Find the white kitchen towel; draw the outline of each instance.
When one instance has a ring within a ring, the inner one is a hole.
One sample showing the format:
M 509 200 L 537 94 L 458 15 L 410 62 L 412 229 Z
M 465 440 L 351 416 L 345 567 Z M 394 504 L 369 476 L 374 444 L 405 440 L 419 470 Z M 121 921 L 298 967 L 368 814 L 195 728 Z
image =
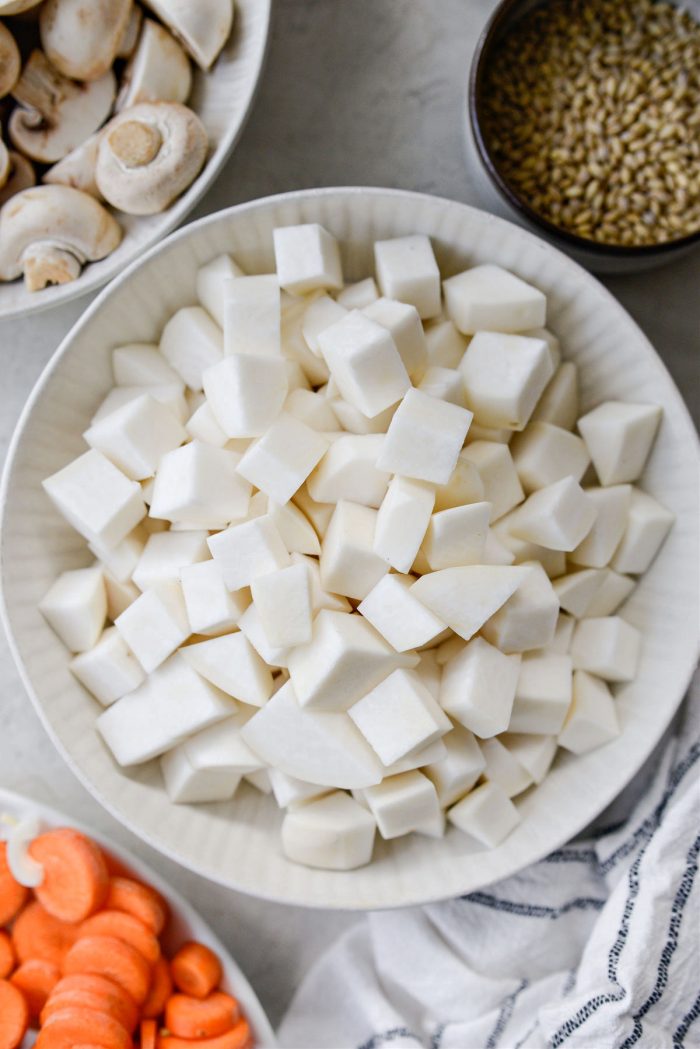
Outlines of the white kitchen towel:
M 700 845 L 700 682 L 696 680 L 677 732 L 664 749 L 654 776 L 624 823 L 592 839 L 569 844 L 518 875 L 462 898 L 422 908 L 372 913 L 343 936 L 309 972 L 280 1027 L 280 1044 L 288 1049 L 554 1049 L 680 1049 L 700 1046 L 700 880 L 697 876 Z

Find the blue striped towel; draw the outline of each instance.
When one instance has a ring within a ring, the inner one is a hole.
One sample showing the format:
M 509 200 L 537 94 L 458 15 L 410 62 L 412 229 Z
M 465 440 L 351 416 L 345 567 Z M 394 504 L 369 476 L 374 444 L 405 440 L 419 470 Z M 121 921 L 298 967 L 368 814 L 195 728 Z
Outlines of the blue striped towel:
M 562 848 L 520 874 L 467 897 L 423 908 L 373 913 L 349 930 L 309 972 L 280 1027 L 280 1044 L 289 1049 L 541 1049 L 689 1049 L 700 1044 L 700 885 L 697 875 L 700 840 L 700 678 L 695 681 L 676 733 L 665 747 L 652 777 L 625 822 L 591 839 Z

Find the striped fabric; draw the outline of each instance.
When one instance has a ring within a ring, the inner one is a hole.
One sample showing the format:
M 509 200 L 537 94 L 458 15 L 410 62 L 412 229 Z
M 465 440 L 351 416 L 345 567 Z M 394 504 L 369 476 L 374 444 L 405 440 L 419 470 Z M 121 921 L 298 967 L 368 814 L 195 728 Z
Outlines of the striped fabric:
M 700 880 L 697 876 L 700 847 L 700 677 L 694 683 L 677 732 L 658 759 L 653 777 L 636 790 L 643 793 L 626 819 L 592 839 L 571 844 L 514 877 L 463 898 L 421 909 L 375 913 L 351 929 L 309 973 L 280 1028 L 280 1043 L 289 1049 L 381 1049 L 385 1046 L 434 1049 L 679 1049 L 700 1046 Z

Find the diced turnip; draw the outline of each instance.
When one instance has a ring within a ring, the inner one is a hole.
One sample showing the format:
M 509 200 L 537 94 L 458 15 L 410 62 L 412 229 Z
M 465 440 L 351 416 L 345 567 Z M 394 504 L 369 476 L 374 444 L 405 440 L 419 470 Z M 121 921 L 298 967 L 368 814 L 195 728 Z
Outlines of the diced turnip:
M 570 553 L 569 558 L 573 563 L 594 568 L 603 568 L 610 561 L 618 546 L 626 528 L 631 500 L 631 485 L 615 485 L 604 488 L 593 487 L 585 489 L 587 497 L 592 501 L 596 511 L 596 518 L 591 529 L 581 543 Z
M 227 254 L 222 254 L 199 268 L 197 272 L 196 283 L 197 297 L 201 306 L 205 308 L 222 331 L 224 326 L 224 291 L 226 281 L 238 277 L 244 276 L 244 272 L 231 256 Z
M 318 503 L 336 503 L 341 500 L 347 500 L 376 508 L 380 505 L 385 495 L 390 477 L 388 472 L 378 467 L 377 460 L 383 449 L 386 438 L 382 435 L 348 435 L 340 437 L 333 442 L 310 477 L 306 486 L 311 497 Z
M 382 838 L 390 840 L 415 831 L 429 831 L 442 824 L 440 806 L 434 784 L 425 776 L 415 770 L 385 778 L 380 784 L 364 790 L 364 797 L 375 819 Z M 440 836 L 433 833 L 429 836 Z
M 448 482 L 435 488 L 435 501 L 434 508 L 436 512 L 467 504 L 479 503 L 485 500 L 485 488 L 478 469 L 474 462 L 466 456 L 464 449 L 459 455 L 453 472 Z
M 161 758 L 161 767 L 168 793 L 172 800 L 179 803 L 213 802 L 229 800 L 234 794 L 243 775 L 259 770 L 262 763 L 241 738 L 240 731 L 248 719 L 239 713 L 215 723 L 191 736 Z
M 510 449 L 519 478 L 526 494 L 544 487 L 569 476 L 580 482 L 590 463 L 590 456 L 582 439 L 566 430 L 543 422 L 531 422 L 522 433 L 516 434 L 510 444 Z
M 369 277 L 352 284 L 346 285 L 336 296 L 337 302 L 349 310 L 354 309 L 363 309 L 379 298 L 379 292 L 373 277 Z
M 598 569 L 584 569 L 569 573 L 554 580 L 552 584 L 562 609 L 577 618 L 583 618 L 587 613 L 590 605 L 604 581 L 604 573 Z
M 485 764 L 484 775 L 488 781 L 499 786 L 509 798 L 521 793 L 532 784 L 533 779 L 530 773 L 504 745 L 499 738 L 495 737 L 485 740 L 479 740 L 479 744 Z
M 484 441 L 478 441 L 467 446 L 460 455 L 460 459 L 472 464 L 478 471 L 483 487 L 483 499 L 492 504 L 491 521 L 496 521 L 524 500 L 524 493 L 509 448 L 505 445 Z
M 432 648 L 428 649 L 424 649 L 419 652 L 420 661 L 415 671 L 423 683 L 434 698 L 439 700 L 442 675 L 442 667 L 436 656 L 437 648 Z
M 160 583 L 179 579 L 181 569 L 189 565 L 208 560 L 210 555 L 207 545 L 207 531 L 162 532 L 149 536 L 132 576 L 133 580 L 140 590 L 144 591 Z
M 237 467 L 237 472 L 279 504 L 285 504 L 306 479 L 327 450 L 329 445 L 320 434 L 293 416 L 283 412 L 272 424 L 265 434 L 252 444 L 242 457 Z
M 423 543 L 423 551 L 432 570 L 482 563 L 492 504 L 485 502 L 477 502 L 440 511 L 432 515 Z
M 400 668 L 395 670 L 350 707 L 347 713 L 386 767 L 413 752 L 430 744 L 450 730 L 451 724 L 439 705 L 414 672 Z
M 343 287 L 342 269 L 338 241 L 322 226 L 315 223 L 275 228 L 273 234 L 276 268 L 280 286 L 292 294 L 304 294 L 317 289 L 339 289 Z
M 359 611 L 389 643 L 394 649 L 401 652 L 421 647 L 444 630 L 445 624 L 419 601 L 409 590 L 414 580 L 408 576 L 392 574 L 383 576 L 358 606 Z
M 242 354 L 228 356 L 212 367 L 206 369 L 202 380 L 209 405 L 218 424 L 228 437 L 233 438 L 260 436 L 271 425 L 282 409 L 289 387 L 286 362 L 283 358 Z
M 309 521 L 299 508 L 292 501 L 282 505 L 269 501 L 268 510 L 271 519 L 276 526 L 288 551 L 301 553 L 316 556 L 320 555 L 321 549 L 317 533 Z
M 546 653 L 528 653 L 522 659 L 509 728 L 512 732 L 545 735 L 558 735 L 570 707 L 572 695 L 572 661 L 569 655 Z
M 553 638 L 543 650 L 549 652 L 564 654 L 568 653 L 576 622 L 573 616 L 560 612 L 557 622 Z
M 340 593 L 361 601 L 388 571 L 388 564 L 373 550 L 377 516 L 377 510 L 341 499 L 337 504 L 324 538 L 320 560 L 321 581 L 324 589 L 334 593 Z
M 428 395 L 457 405 L 466 409 L 466 396 L 461 372 L 456 369 L 449 369 L 437 366 L 430 366 L 424 371 L 420 380 L 417 384 L 417 388 Z
M 308 485 L 304 484 L 294 495 L 293 502 L 304 514 L 313 526 L 317 536 L 323 537 L 327 528 L 335 508 L 335 502 L 320 502 L 312 498 L 308 489 Z
M 114 348 L 112 355 L 112 365 L 115 384 L 121 386 L 182 384 L 180 377 L 163 356 L 156 345 L 141 343 L 132 343 Z
M 107 600 L 107 616 L 112 622 L 139 597 L 140 591 L 131 581 L 123 582 L 119 580 L 106 570 L 103 575 Z
M 451 320 L 437 319 L 425 326 L 425 335 L 427 350 L 427 365 L 456 369 L 464 356 L 469 340 L 459 333 Z
M 582 670 L 576 670 L 573 679 L 573 699 L 565 723 L 559 734 L 559 745 L 576 754 L 586 753 L 617 737 L 620 731 L 614 700 L 605 682 Z
M 437 484 L 445 484 L 450 480 L 471 421 L 471 413 L 465 409 L 430 396 L 412 387 L 406 394 L 393 417 L 377 464 L 379 469 L 404 476 Z
M 213 559 L 219 564 L 224 581 L 229 590 L 235 591 L 247 586 L 257 577 L 287 566 L 290 562 L 289 554 L 277 529 L 270 516 L 266 515 L 234 526 L 209 537 L 208 543 Z
M 435 500 L 435 495 L 432 487 L 422 482 L 396 476 L 391 481 L 377 515 L 374 538 L 374 551 L 398 572 L 407 573 L 413 564 L 429 524 Z
M 640 574 L 645 572 L 651 565 L 675 520 L 675 515 L 664 507 L 650 495 L 634 487 L 631 492 L 626 526 L 621 540 L 612 558 L 611 565 L 618 573 Z
M 473 267 L 444 281 L 443 287 L 447 312 L 461 332 L 468 334 L 485 331 L 507 332 L 521 332 L 544 326 L 546 318 L 546 300 L 543 292 L 498 266 L 490 263 Z
M 441 310 L 440 274 L 429 237 L 418 234 L 375 242 L 374 248 L 376 275 L 383 296 L 413 305 L 423 320 L 438 316 Z
M 578 374 L 576 365 L 572 362 L 563 362 L 559 367 L 543 392 L 531 416 L 531 421 L 546 422 L 568 430 L 573 430 L 578 416 Z
M 625 600 L 630 596 L 635 586 L 635 581 L 624 575 L 619 574 L 613 570 L 607 568 L 601 570 L 603 578 L 600 587 L 587 609 L 587 615 L 593 617 L 604 617 L 614 614 Z
M 519 673 L 521 659 L 519 655 L 505 655 L 482 638 L 478 637 L 473 639 L 446 662 L 443 668 L 440 702 L 445 711 L 465 727 L 482 738 L 488 738 L 505 731 L 509 725 Z
M 579 545 L 590 531 L 596 519 L 597 512 L 595 504 L 573 478 L 567 477 L 531 494 L 512 516 L 509 526 L 510 532 L 517 537 L 548 548 L 567 552 L 572 551 Z
M 339 429 L 339 422 L 331 404 L 322 394 L 305 389 L 295 389 L 290 392 L 284 406 L 285 411 L 316 431 L 334 431 Z
M 399 404 L 393 405 L 369 419 L 353 405 L 338 397 L 334 397 L 328 401 L 340 426 L 349 433 L 358 435 L 377 434 L 385 434 Z
M 287 567 L 254 579 L 251 585 L 252 595 L 264 630 L 268 640 L 273 647 L 292 647 L 310 642 L 312 633 L 312 613 L 310 579 L 306 567 L 302 564 L 293 564 Z
M 251 490 L 250 483 L 236 472 L 240 457 L 234 452 L 197 441 L 193 441 L 166 454 L 159 464 L 149 512 L 150 516 L 177 523 L 186 523 L 188 527 L 211 529 L 222 528 L 234 520 L 244 518 L 248 512 Z
M 69 664 L 70 670 L 86 689 L 104 706 L 108 706 L 139 686 L 144 681 L 144 673 L 141 667 L 128 648 L 117 630 L 113 627 L 108 627 L 103 633 L 95 645 L 90 649 L 74 657 Z
M 186 565 L 180 569 L 179 574 L 188 617 L 192 633 L 203 635 L 217 635 L 233 630 L 241 616 L 250 603 L 250 592 L 246 589 L 230 592 L 225 585 L 219 566 L 214 560 L 205 560 L 200 562 Z
M 318 356 L 322 356 L 321 350 L 318 339 L 320 333 L 347 315 L 349 311 L 328 295 L 321 295 L 310 303 L 305 312 L 302 323 L 302 330 L 304 338 L 310 350 Z
M 566 573 L 566 556 L 565 552 L 550 549 L 514 536 L 509 529 L 512 521 L 517 522 L 517 506 L 516 509 L 498 519 L 493 526 L 493 532 L 500 543 L 514 555 L 514 564 L 522 564 L 537 561 L 551 579 L 557 578 Z
M 434 783 L 441 807 L 447 807 L 453 804 L 473 787 L 484 770 L 485 762 L 481 750 L 472 733 L 458 725 L 443 737 L 442 741 L 446 750 L 445 756 L 437 761 L 425 766 L 421 771 Z
M 152 588 L 141 594 L 115 621 L 115 626 L 146 672 L 150 673 L 168 658 L 190 635 L 190 627 L 183 596 L 179 582 L 171 581 Z
M 412 593 L 458 634 L 466 640 L 470 639 L 516 591 L 529 575 L 528 568 L 504 566 L 465 566 L 445 569 L 422 576 L 411 588 Z
M 641 650 L 641 636 L 638 630 L 618 616 L 610 616 L 585 619 L 579 622 L 575 628 L 570 649 L 574 669 L 585 670 L 608 681 L 615 682 L 632 681 L 636 674 Z
M 275 800 L 279 808 L 288 808 L 295 809 L 313 799 L 321 797 L 330 793 L 330 788 L 302 781 L 275 768 L 269 768 L 268 774 Z
M 376 828 L 375 820 L 365 808 L 344 792 L 335 792 L 287 813 L 282 824 L 282 841 L 284 852 L 288 859 L 307 866 L 335 870 L 352 870 L 369 863 L 371 859 Z
M 184 385 L 178 378 L 178 381 L 165 384 L 153 385 L 142 385 L 116 386 L 108 393 L 91 419 L 91 425 L 96 424 L 125 405 L 144 396 L 149 396 L 169 410 L 182 425 L 191 413 L 184 392 Z
M 388 330 L 392 338 L 409 376 L 413 378 L 423 374 L 427 361 L 427 349 L 424 331 L 419 314 L 413 305 L 385 298 L 381 298 L 362 310 L 366 316 Z
M 179 652 L 175 654 L 149 675 L 142 685 L 110 706 L 97 720 L 97 728 L 118 763 L 124 766 L 140 764 L 163 753 L 194 733 L 235 713 L 236 707 L 234 701 L 202 678 L 189 666 Z
M 275 273 L 255 276 L 243 276 L 224 281 L 224 296 L 223 351 L 226 356 L 241 354 L 254 356 L 277 357 L 281 356 L 281 307 L 279 282 Z
M 65 571 L 58 577 L 39 604 L 39 609 L 56 634 L 71 652 L 84 652 L 93 648 L 101 635 L 107 613 L 107 601 L 103 573 L 99 566 Z
M 662 409 L 654 405 L 631 404 L 617 401 L 607 401 L 578 419 L 578 428 L 586 443 L 601 484 L 609 485 L 635 481 L 642 473 L 661 420 Z
M 487 532 L 482 557 L 481 559 L 483 564 L 503 565 L 510 565 L 514 564 L 516 559 L 515 555 L 501 540 L 493 529 L 489 528 Z
M 518 762 L 531 776 L 535 784 L 541 783 L 550 768 L 555 756 L 557 748 L 557 737 L 550 735 L 524 734 L 509 732 L 500 737 L 500 740 Z
M 485 624 L 482 631 L 483 635 L 490 643 L 506 653 L 515 653 L 548 646 L 553 638 L 559 610 L 558 599 L 543 568 L 537 562 L 530 562 L 517 567 L 526 572 L 514 594 Z
M 520 821 L 518 811 L 502 788 L 492 782 L 487 782 L 474 789 L 448 811 L 446 818 L 459 829 L 489 848 L 495 848 L 507 837 Z
M 185 428 L 190 437 L 220 448 L 226 446 L 229 439 L 217 422 L 206 398 L 203 403 L 196 409 L 185 424 Z
M 266 664 L 271 667 L 287 668 L 291 649 L 275 647 L 270 644 L 261 622 L 256 606 L 252 603 L 240 617 L 238 624 L 240 631 L 248 640 L 254 649 Z
M 359 311 L 353 311 L 318 334 L 318 340 L 323 356 L 343 398 L 371 419 L 398 401 L 410 387 L 410 380 L 393 338 L 386 328 Z
M 238 700 L 251 706 L 260 707 L 269 699 L 273 690 L 272 674 L 269 668 L 255 650 L 242 632 L 236 632 L 186 646 L 182 651 L 183 658 L 202 676 L 224 692 Z
M 308 575 L 310 588 L 312 612 L 314 616 L 320 609 L 325 608 L 333 611 L 352 612 L 352 607 L 349 601 L 343 596 L 324 590 L 321 581 L 319 561 L 313 557 L 293 552 L 290 557 L 294 564 L 304 564 Z
M 547 344 L 544 340 L 497 332 L 479 331 L 470 342 L 460 366 L 466 390 L 466 405 L 474 414 L 476 424 L 519 431 L 524 429 L 530 418 L 537 402 L 554 372 Z
M 160 351 L 188 387 L 194 390 L 201 390 L 203 372 L 221 360 L 223 353 L 223 338 L 221 330 L 206 311 L 197 305 L 180 309 L 172 316 L 163 329 L 159 346 Z

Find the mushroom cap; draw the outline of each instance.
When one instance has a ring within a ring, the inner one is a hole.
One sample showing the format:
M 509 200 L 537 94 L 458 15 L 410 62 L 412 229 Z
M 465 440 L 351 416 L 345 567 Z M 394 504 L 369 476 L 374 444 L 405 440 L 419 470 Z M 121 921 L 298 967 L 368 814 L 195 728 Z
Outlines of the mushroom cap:
M 20 103 L 11 114 L 8 126 L 9 135 L 14 147 L 32 159 L 45 163 L 53 163 L 61 159 L 82 143 L 104 123 L 112 107 L 116 91 L 116 80 L 111 70 L 92 82 L 79 83 L 64 76 L 52 66 L 41 51 L 33 51 L 13 92 L 13 97 Z
M 0 137 L 0 188 L 4 186 L 8 180 L 11 172 L 11 162 L 10 155 L 4 142 Z
M 120 243 L 122 232 L 114 217 L 94 198 L 69 186 L 45 185 L 24 190 L 12 198 L 0 211 L 0 280 L 12 280 L 24 273 L 31 275 L 27 282 L 29 290 L 36 290 L 48 283 L 58 283 L 75 277 L 84 261 L 101 259 L 112 252 Z
M 192 76 L 189 59 L 182 48 L 169 31 L 158 23 L 146 17 L 136 52 L 127 65 L 123 75 L 122 84 L 115 106 L 117 112 L 143 102 L 159 101 L 186 102 L 191 89 Z
M 183 44 L 198 65 L 205 71 L 209 69 L 222 49 L 231 32 L 234 18 L 234 0 L 150 0 L 145 0 L 146 6 L 150 7 L 160 19 Z
M 5 97 L 12 89 L 19 78 L 21 67 L 21 58 L 19 49 L 11 32 L 4 24 L 0 22 L 0 98 Z
M 95 180 L 95 171 L 99 141 L 99 132 L 91 136 L 45 172 L 41 180 L 46 184 L 68 185 L 87 193 L 96 198 L 101 200 L 101 195 Z
M 37 6 L 43 0 L 0 0 L 0 16 L 7 16 L 21 13 Z
M 139 38 L 144 17 L 142 8 L 138 4 L 133 3 L 131 10 L 130 16 L 119 43 L 116 55 L 117 58 L 127 59 L 131 57 L 136 48 Z
M 95 178 L 102 196 L 117 209 L 132 214 L 153 214 L 164 210 L 195 178 L 204 164 L 208 146 L 206 130 L 197 115 L 183 105 L 172 102 L 151 102 L 133 106 L 114 117 L 100 135 Z
M 90 81 L 100 78 L 109 70 L 116 56 L 131 14 L 133 0 L 45 0 L 40 13 L 40 33 L 43 49 L 54 66 L 67 77 Z
M 10 199 L 18 193 L 35 185 L 36 181 L 36 175 L 31 161 L 17 152 L 9 151 L 10 171 L 7 180 L 0 190 L 0 208 Z

